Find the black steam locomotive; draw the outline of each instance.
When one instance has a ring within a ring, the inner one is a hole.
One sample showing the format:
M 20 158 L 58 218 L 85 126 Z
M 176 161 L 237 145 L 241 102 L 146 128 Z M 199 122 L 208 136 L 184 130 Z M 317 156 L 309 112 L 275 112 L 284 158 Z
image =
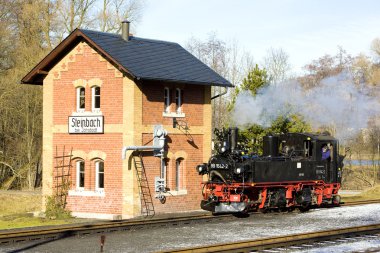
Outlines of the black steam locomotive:
M 200 175 L 207 175 L 207 180 L 203 184 L 201 208 L 215 213 L 232 212 L 246 212 L 252 210 L 268 211 L 272 209 L 283 210 L 293 210 L 298 207 L 301 211 L 307 211 L 312 207 L 324 205 L 339 205 L 340 199 L 338 192 L 340 188 L 343 162 L 343 156 L 339 156 L 339 141 L 328 134 L 293 133 L 265 136 L 263 140 L 263 156 L 247 155 L 238 144 L 238 128 L 230 128 L 223 131 L 217 154 L 212 156 L 208 163 L 197 165 L 197 170 Z

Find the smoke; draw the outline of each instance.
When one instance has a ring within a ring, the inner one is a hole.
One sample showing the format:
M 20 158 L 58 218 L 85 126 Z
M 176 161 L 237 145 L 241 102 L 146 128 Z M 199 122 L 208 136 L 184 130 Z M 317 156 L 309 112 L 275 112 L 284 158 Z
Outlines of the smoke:
M 257 97 L 253 97 L 249 92 L 243 92 L 238 95 L 232 117 L 234 122 L 237 126 L 244 127 L 253 123 L 268 127 L 272 121 L 281 115 L 286 117 L 293 113 L 301 114 L 305 120 L 311 124 L 314 130 L 323 127 L 334 128 L 335 136 L 343 141 L 348 140 L 357 134 L 362 129 L 367 128 L 368 121 L 372 117 L 380 115 L 380 107 L 378 89 L 372 88 L 365 84 L 355 85 L 350 76 L 346 73 L 342 73 L 336 76 L 327 78 L 321 81 L 316 87 L 309 89 L 302 88 L 301 84 L 296 81 L 292 81 L 274 85 L 270 85 L 258 91 Z

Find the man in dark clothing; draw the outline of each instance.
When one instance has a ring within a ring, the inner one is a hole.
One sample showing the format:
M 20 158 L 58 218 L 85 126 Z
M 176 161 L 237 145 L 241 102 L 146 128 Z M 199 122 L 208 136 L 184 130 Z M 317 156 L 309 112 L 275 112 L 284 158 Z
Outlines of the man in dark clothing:
M 322 148 L 322 160 L 326 160 L 330 158 L 330 150 L 328 149 L 326 143 Z

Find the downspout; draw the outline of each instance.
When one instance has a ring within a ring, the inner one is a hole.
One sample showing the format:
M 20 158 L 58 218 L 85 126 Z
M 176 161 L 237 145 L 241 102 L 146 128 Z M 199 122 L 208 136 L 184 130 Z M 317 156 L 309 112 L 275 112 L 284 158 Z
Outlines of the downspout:
M 211 100 L 215 99 L 224 95 L 227 94 L 228 90 L 228 88 L 227 87 L 223 87 L 225 88 L 225 91 L 212 97 L 211 96 Z

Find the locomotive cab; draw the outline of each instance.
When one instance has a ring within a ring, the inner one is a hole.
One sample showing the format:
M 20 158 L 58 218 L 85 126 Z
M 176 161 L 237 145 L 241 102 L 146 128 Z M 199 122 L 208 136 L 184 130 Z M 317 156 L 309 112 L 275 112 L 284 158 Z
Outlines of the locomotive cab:
M 255 168 L 255 177 L 252 179 L 256 182 L 270 182 L 293 181 L 318 180 L 322 180 L 326 183 L 341 183 L 341 165 L 340 157 L 338 153 L 339 148 L 339 144 L 338 140 L 331 136 L 326 134 L 294 133 L 289 133 L 280 135 L 276 138 L 272 137 L 264 137 L 263 146 L 263 154 L 265 159 L 256 163 Z

